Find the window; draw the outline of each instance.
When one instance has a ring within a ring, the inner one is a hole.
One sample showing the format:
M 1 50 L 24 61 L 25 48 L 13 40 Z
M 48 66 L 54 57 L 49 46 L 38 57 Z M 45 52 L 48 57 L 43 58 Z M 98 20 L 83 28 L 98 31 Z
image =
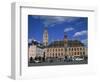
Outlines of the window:
M 76 51 L 76 48 L 73 49 Z
M 56 50 L 57 52 L 57 49 Z
M 56 52 L 56 56 L 57 58 L 57 54 Z
M 54 53 L 54 48 L 53 51 Z
M 85 55 L 85 52 L 83 52 L 83 55 Z
M 63 53 L 60 54 L 63 55 Z
M 74 54 L 76 55 L 76 51 Z
M 73 52 L 73 47 L 72 50 Z
M 53 52 L 53 56 L 54 58 L 54 54 Z
M 80 52 L 80 55 L 82 55 L 82 52 Z
M 63 49 L 60 50 L 63 51 Z
M 59 50 L 60 52 L 60 49 Z
M 77 52 L 77 55 L 79 55 L 79 52 Z

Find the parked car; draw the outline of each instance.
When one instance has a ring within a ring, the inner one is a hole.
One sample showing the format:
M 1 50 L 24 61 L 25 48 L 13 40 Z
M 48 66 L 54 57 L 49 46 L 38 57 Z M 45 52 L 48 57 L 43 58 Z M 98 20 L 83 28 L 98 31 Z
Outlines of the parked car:
M 79 61 L 85 60 L 82 58 L 77 58 L 74 60 Z
M 40 61 L 36 60 L 33 61 L 36 63 L 42 63 Z

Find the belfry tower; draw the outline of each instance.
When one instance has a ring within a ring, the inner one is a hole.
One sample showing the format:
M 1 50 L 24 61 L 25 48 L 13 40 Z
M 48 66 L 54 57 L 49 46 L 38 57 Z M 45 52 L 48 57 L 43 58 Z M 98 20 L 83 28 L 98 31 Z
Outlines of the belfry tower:
M 48 44 L 48 32 L 47 28 L 44 28 L 43 38 L 43 42 L 44 46 L 47 46 Z
M 64 32 L 64 47 L 67 47 L 68 42 L 66 32 Z

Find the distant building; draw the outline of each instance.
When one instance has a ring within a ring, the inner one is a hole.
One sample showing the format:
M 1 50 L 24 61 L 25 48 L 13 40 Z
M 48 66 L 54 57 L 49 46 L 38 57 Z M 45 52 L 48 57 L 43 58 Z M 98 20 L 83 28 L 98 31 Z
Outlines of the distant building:
M 77 40 L 68 40 L 66 33 L 64 33 L 64 39 L 59 41 L 54 41 L 47 45 L 45 49 L 45 58 L 65 58 L 65 56 L 70 57 L 78 57 L 87 55 L 87 49 L 84 45 L 84 44 Z
M 58 41 L 54 41 L 49 44 L 48 43 L 48 35 L 49 37 L 47 28 L 44 29 L 43 38 L 43 43 L 39 43 L 39 42 L 33 40 L 32 42 L 28 44 L 28 48 L 29 60 L 32 56 L 33 59 L 35 59 L 35 57 L 45 57 L 45 59 L 48 58 L 57 58 L 64 59 L 66 57 L 78 57 L 87 56 L 88 52 L 87 54 L 87 47 L 85 46 L 84 45 L 81 41 L 77 40 L 68 40 L 68 38 L 65 32 L 64 34 L 64 38 L 63 39 Z
M 46 27 L 43 34 L 43 45 L 46 46 L 48 45 L 48 31 Z
M 28 56 L 30 57 L 28 57 L 30 61 L 30 58 L 36 59 L 34 58 L 38 57 L 43 57 L 43 51 L 44 53 L 43 48 L 44 48 L 42 44 L 36 41 L 32 40 L 31 43 L 28 44 Z
M 43 56 L 44 52 L 44 46 L 43 45 L 39 43 L 36 48 L 36 57 L 43 57 L 44 55 Z

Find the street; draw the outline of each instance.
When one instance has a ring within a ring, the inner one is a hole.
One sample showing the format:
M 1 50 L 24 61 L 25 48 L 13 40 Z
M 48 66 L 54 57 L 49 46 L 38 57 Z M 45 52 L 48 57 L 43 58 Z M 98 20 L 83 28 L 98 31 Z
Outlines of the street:
M 61 65 L 73 65 L 84 64 L 88 64 L 88 61 L 83 60 L 81 61 L 72 61 L 68 62 L 64 61 L 60 62 L 53 62 L 49 63 L 51 62 L 47 62 L 35 63 L 28 63 L 28 66 L 48 66 Z

